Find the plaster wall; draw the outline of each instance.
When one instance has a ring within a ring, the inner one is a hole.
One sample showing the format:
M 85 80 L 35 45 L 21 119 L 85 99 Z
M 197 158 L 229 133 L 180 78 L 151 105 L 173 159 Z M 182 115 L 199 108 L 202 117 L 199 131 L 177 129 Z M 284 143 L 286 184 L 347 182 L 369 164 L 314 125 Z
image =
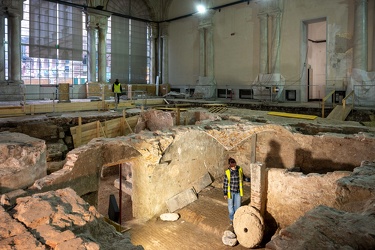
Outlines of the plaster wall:
M 169 24 L 169 34 L 168 38 L 169 50 L 169 83 L 172 85 L 189 86 L 195 86 L 196 83 L 199 77 L 199 43 L 198 20 L 195 16 L 175 21 Z
M 284 0 L 283 5 L 283 12 L 281 20 L 280 66 L 281 74 L 286 78 L 286 84 L 300 84 L 300 80 L 306 69 L 303 64 L 306 58 L 306 52 L 301 49 L 303 36 L 303 22 L 327 18 L 327 81 L 342 81 L 350 73 L 352 56 L 352 27 L 354 11 L 353 4 L 349 1 L 334 0 L 330 1 L 320 0 L 314 1 L 302 0 L 298 1 Z M 257 15 L 259 7 L 256 1 L 251 1 L 223 8 L 219 13 L 218 9 L 213 17 L 214 68 L 215 76 L 218 85 L 230 85 L 234 86 L 248 85 L 256 79 L 259 71 L 259 20 Z M 169 59 L 170 63 L 169 70 L 170 84 L 174 86 L 178 85 L 195 84 L 198 79 L 199 69 L 199 44 L 198 17 L 192 16 L 171 22 L 169 28 Z M 169 17 L 175 17 L 190 13 L 193 5 L 183 4 L 179 1 L 173 1 L 169 10 Z

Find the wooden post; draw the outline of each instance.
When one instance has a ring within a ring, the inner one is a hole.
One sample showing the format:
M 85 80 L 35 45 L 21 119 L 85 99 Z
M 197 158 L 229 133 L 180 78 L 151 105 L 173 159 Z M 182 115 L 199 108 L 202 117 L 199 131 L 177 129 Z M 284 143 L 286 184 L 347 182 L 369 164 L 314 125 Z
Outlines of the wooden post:
M 100 137 L 100 121 L 97 121 L 96 124 L 96 133 L 97 137 Z
M 122 216 L 122 164 L 119 164 L 119 223 L 121 226 L 122 222 L 121 218 Z
M 129 129 L 132 134 L 133 132 L 133 131 L 126 119 L 126 112 L 127 111 L 123 110 L 123 117 L 124 121 Z M 125 129 L 124 131 L 124 136 L 125 134 Z
M 78 121 L 77 134 L 77 147 L 81 145 L 82 143 L 82 118 L 80 117 L 78 117 Z
M 180 108 L 177 108 L 176 123 L 177 126 L 180 125 Z

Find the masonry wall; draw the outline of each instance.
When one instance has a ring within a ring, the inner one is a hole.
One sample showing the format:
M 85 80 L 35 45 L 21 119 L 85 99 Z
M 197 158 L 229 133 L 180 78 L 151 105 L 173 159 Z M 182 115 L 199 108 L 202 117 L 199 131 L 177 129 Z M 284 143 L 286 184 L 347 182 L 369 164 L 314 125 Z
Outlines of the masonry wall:
M 331 207 L 335 207 L 337 180 L 338 180 L 352 173 L 348 171 L 339 171 L 321 175 L 322 174 L 311 174 L 305 175 L 299 172 L 288 172 L 287 170 L 279 169 L 269 169 L 267 176 L 267 196 L 266 209 L 268 213 L 277 223 L 279 227 L 284 228 L 295 222 L 299 217 L 303 216 L 306 212 L 319 205 L 325 205 Z

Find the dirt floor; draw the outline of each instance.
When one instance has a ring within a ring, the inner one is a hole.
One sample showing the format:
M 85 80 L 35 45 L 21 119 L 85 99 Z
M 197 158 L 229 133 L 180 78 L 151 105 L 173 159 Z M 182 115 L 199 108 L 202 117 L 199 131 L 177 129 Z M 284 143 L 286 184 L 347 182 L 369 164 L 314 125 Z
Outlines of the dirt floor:
M 125 233 L 129 233 L 133 244 L 142 246 L 146 250 L 169 250 L 213 249 L 217 250 L 226 249 L 248 249 L 238 244 L 234 247 L 226 246 L 222 243 L 222 235 L 225 230 L 229 230 L 233 231 L 233 227 L 229 224 L 227 204 L 223 197 L 220 183 L 208 187 L 201 192 L 197 201 L 177 211 L 180 216 L 179 220 L 172 222 L 166 222 L 161 220 L 157 217 L 147 221 L 138 220 L 132 217 L 131 201 L 131 197 L 123 192 L 122 196 L 121 225 L 125 229 Z M 98 203 L 98 210 L 102 215 L 108 216 L 109 195 L 114 194 L 118 203 L 119 199 L 119 190 L 114 186 L 114 182 L 118 177 L 118 171 L 113 169 L 104 174 L 100 181 L 100 185 Z M 250 188 L 247 188 L 243 200 L 243 205 L 249 205 Z

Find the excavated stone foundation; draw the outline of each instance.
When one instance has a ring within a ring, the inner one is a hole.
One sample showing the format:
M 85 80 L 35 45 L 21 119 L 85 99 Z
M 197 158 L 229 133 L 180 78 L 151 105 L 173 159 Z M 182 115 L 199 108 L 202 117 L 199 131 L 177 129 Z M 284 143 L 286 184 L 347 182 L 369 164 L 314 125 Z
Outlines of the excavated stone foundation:
M 364 191 L 356 191 L 361 194 L 360 203 L 357 196 L 341 187 L 344 179 L 350 177 L 364 161 L 370 162 L 374 161 L 375 140 L 373 131 L 366 129 L 362 130 L 354 126 L 351 133 L 340 134 L 326 127 L 320 128 L 316 125 L 315 133 L 301 134 L 297 126 L 258 123 L 232 116 L 220 117 L 216 115 L 207 115 L 208 119 L 197 122 L 196 125 L 178 126 L 165 130 L 150 131 L 146 129 L 136 134 L 114 138 L 97 138 L 86 144 L 68 152 L 62 168 L 44 177 L 35 176 L 33 184 L 26 187 L 22 186 L 4 189 L 2 182 L 2 204 L 11 206 L 17 197 L 69 187 L 91 204 L 96 206 L 101 173 L 108 167 L 122 165 L 128 170 L 123 173 L 124 179 L 131 182 L 130 189 L 126 191 L 132 195 L 133 217 L 141 219 L 148 219 L 169 211 L 167 201 L 176 196 L 184 193 L 203 181 L 203 176 L 209 176 L 212 181 L 222 177 L 228 157 L 234 157 L 243 168 L 245 175 L 251 176 L 250 163 L 261 162 L 267 170 L 266 179 L 265 222 L 267 235 L 273 235 L 277 229 L 288 227 L 309 211 L 320 205 L 353 212 L 360 211 L 357 207 L 374 196 L 374 192 Z M 43 146 L 35 145 L 31 152 L 40 152 L 37 158 L 44 162 Z M 11 161 L 10 157 L 2 153 L 2 163 Z M 30 139 L 21 139 L 24 144 Z M 372 176 L 368 182 L 375 182 Z M 364 175 L 358 178 L 368 178 Z M 306 126 L 299 127 L 306 130 Z M 11 168 L 11 164 L 4 167 Z

